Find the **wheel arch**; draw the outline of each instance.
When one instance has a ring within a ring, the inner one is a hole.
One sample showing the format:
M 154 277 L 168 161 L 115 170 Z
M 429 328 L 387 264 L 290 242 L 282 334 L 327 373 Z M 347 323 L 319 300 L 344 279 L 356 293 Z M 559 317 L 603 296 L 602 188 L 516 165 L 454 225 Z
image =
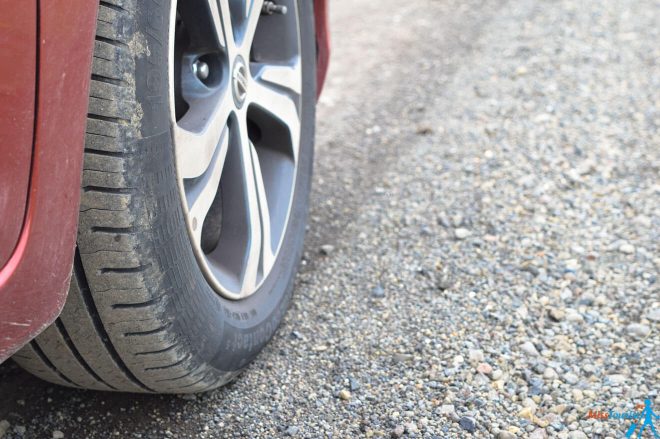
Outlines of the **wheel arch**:
M 37 7 L 37 93 L 29 186 L 24 222 L 14 251 L 0 272 L 0 363 L 47 327 L 60 313 L 66 298 L 74 253 L 77 225 L 85 124 L 95 26 L 98 4 L 87 0 L 33 0 Z M 16 3 L 13 8 L 27 7 L 22 3 Z M 3 148 L 17 147 L 3 144 Z

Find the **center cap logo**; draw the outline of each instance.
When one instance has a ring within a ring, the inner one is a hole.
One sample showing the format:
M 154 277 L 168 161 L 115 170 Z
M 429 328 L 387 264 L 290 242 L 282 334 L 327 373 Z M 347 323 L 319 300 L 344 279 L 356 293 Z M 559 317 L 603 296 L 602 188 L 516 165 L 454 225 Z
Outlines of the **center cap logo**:
M 236 103 L 239 108 L 243 105 L 247 94 L 248 80 L 248 73 L 246 65 L 241 56 L 238 56 L 235 60 L 232 75 L 232 85 L 233 95 Z

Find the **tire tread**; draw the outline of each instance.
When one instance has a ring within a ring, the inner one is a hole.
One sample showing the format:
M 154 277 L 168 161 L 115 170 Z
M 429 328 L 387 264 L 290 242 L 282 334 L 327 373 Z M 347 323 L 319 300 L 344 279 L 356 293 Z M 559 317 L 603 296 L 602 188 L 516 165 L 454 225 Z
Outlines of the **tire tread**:
M 48 381 L 71 387 L 138 392 L 196 392 L 222 385 L 207 366 L 197 364 L 176 335 L 170 332 L 171 322 L 159 321 L 157 309 L 163 307 L 166 297 L 161 293 L 152 297 L 145 286 L 143 276 L 152 266 L 137 250 L 142 226 L 139 219 L 144 213 L 136 202 L 136 190 L 129 185 L 128 164 L 132 157 L 135 140 L 140 138 L 139 131 L 132 123 L 132 117 L 139 110 L 134 82 L 127 78 L 134 76 L 136 54 L 131 54 L 130 41 L 135 29 L 136 0 L 103 0 L 99 2 L 85 143 L 78 241 L 68 299 L 62 314 L 51 327 L 17 353 L 14 358 L 23 368 Z

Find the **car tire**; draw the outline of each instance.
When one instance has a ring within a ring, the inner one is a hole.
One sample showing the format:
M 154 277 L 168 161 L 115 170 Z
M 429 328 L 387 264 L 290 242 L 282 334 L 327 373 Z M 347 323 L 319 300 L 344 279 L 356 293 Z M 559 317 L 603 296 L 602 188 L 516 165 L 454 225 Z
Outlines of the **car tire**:
M 223 291 L 205 269 L 205 251 L 195 246 L 186 199 L 189 195 L 187 179 L 182 185 L 179 163 L 175 129 L 180 111 L 171 95 L 181 74 L 172 74 L 173 41 L 183 14 L 168 1 L 106 0 L 100 2 L 93 63 L 82 182 L 79 230 L 68 298 L 61 316 L 40 335 L 13 356 L 16 362 L 34 375 L 54 383 L 79 388 L 133 392 L 186 393 L 205 391 L 224 385 L 239 374 L 273 336 L 290 303 L 296 271 L 302 254 L 312 173 L 316 76 L 313 1 L 291 0 L 286 16 L 296 15 L 301 84 L 295 99 L 299 114 L 299 143 L 287 214 L 281 230 L 278 250 L 267 269 L 260 255 L 252 290 Z M 221 204 L 232 197 L 222 180 L 240 162 L 232 133 L 245 113 L 231 113 L 226 126 L 229 150 L 217 193 L 222 193 Z M 269 120 L 268 104 L 250 116 L 266 126 L 259 134 L 267 137 L 269 131 L 281 136 L 283 127 Z M 209 62 L 224 70 L 215 84 L 219 89 L 236 87 L 230 67 L 217 60 Z M 212 205 L 207 216 L 217 215 L 222 228 L 220 235 L 233 233 L 229 211 L 216 215 Z M 236 257 L 222 256 L 227 261 L 248 264 L 252 254 L 237 247 Z M 274 43 L 270 37 L 261 35 L 265 54 Z M 276 14 L 258 19 L 272 24 L 279 19 Z M 241 242 L 252 242 L 257 229 L 251 230 Z M 194 0 L 179 0 L 179 8 L 186 8 Z M 248 271 L 247 264 L 237 271 L 242 277 Z M 258 50 L 252 47 L 249 64 L 252 69 L 252 58 Z

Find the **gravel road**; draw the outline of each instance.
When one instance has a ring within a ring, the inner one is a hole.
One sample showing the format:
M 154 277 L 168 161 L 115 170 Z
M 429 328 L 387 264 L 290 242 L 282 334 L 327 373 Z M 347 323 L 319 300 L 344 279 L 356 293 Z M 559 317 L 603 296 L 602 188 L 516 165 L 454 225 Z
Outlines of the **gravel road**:
M 126 438 L 271 437 L 436 437 L 559 438 L 622 437 L 630 422 L 585 418 L 589 410 L 629 411 L 648 397 L 660 414 L 660 300 L 658 274 L 660 259 L 660 4 L 657 0 L 521 0 L 499 1 L 451 0 L 332 0 L 333 56 L 328 85 L 319 105 L 315 188 L 304 263 L 297 284 L 295 301 L 274 341 L 236 382 L 223 389 L 194 397 L 104 394 L 63 389 L 34 379 L 9 362 L 0 367 L 0 429 L 6 437 Z

